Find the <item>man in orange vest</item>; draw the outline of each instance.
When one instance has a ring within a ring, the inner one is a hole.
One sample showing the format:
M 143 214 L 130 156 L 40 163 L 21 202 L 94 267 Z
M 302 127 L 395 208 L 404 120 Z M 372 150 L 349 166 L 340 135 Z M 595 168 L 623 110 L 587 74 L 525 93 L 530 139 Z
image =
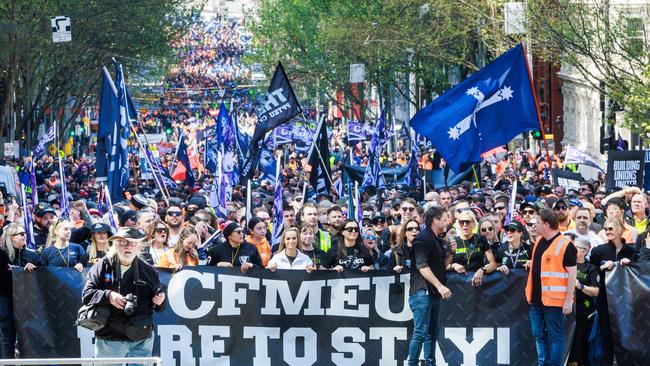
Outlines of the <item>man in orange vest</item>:
M 541 209 L 538 216 L 535 228 L 538 238 L 533 248 L 532 260 L 526 288 L 527 301 L 531 304 L 530 317 L 533 337 L 535 338 L 539 366 L 559 366 L 563 355 L 564 337 L 564 316 L 571 313 L 577 272 L 577 251 L 570 238 L 563 235 L 558 231 L 559 219 L 555 212 L 549 209 Z

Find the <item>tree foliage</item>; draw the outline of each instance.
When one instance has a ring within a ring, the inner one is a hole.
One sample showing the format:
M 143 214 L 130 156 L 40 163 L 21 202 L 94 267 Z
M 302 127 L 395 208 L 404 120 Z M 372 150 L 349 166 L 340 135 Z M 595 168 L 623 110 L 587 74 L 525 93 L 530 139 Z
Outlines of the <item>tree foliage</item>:
M 256 52 L 251 59 L 262 63 L 269 71 L 278 60 L 283 62 L 295 84 L 303 89 L 311 102 L 334 100 L 333 90 L 345 90 L 348 97 L 353 96 L 348 82 L 350 64 L 361 63 L 365 65 L 367 86 L 379 88 L 380 95 L 387 96 L 389 88 L 394 88 L 419 108 L 435 94 L 439 94 L 450 87 L 450 80 L 460 80 L 517 42 L 503 35 L 502 9 L 504 1 L 393 0 L 262 0 L 253 27 Z M 404 78 L 409 74 L 415 76 L 416 88 L 405 88 Z
M 42 119 L 46 106 L 57 110 L 61 107 L 71 106 L 72 115 L 62 124 L 62 128 L 78 115 L 80 109 L 91 95 L 98 95 L 101 66 L 109 66 L 113 57 L 123 64 L 127 71 L 138 69 L 140 65 L 155 63 L 164 65 L 164 61 L 171 55 L 171 42 L 183 32 L 191 18 L 192 9 L 186 7 L 183 0 L 141 0 L 127 2 L 116 0 L 8 0 L 0 2 L 0 42 L 3 46 L 0 50 L 0 134 L 6 133 L 10 120 L 11 111 L 16 110 L 16 130 L 25 132 L 28 125 L 35 126 Z M 52 42 L 50 19 L 58 14 L 71 17 L 72 42 L 56 44 Z M 32 128 L 33 136 L 38 128 Z
M 602 0 L 588 1 L 556 0 L 530 0 L 528 4 L 528 22 L 529 32 L 535 52 L 548 60 L 571 66 L 580 73 L 591 86 L 611 98 L 613 107 L 617 105 L 626 110 L 626 126 L 637 132 L 650 133 L 649 99 L 650 81 L 650 59 L 648 35 L 644 31 L 644 22 L 650 21 L 650 4 L 636 5 L 625 2 L 618 2 Z

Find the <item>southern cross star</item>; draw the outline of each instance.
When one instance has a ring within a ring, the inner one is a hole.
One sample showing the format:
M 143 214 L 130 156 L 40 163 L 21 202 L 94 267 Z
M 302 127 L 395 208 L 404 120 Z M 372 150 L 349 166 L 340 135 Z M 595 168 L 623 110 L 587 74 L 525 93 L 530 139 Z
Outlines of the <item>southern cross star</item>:
M 499 92 L 502 99 L 507 101 L 511 98 L 513 97 L 513 93 L 512 89 L 508 86 L 504 86 Z
M 454 140 L 458 140 L 460 136 L 460 130 L 458 127 L 454 126 L 450 127 L 450 128 L 448 132 L 450 138 Z

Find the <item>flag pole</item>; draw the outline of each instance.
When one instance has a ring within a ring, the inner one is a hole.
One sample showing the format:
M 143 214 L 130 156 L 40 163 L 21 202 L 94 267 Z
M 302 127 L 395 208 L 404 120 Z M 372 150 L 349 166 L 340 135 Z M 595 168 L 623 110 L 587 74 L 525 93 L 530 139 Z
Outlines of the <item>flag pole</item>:
M 473 164 L 472 167 L 473 174 L 476 182 L 476 186 L 480 189 L 481 188 L 480 183 L 478 178 L 477 173 L 475 169 L 475 164 Z
M 524 42 L 521 42 L 522 47 L 522 51 L 526 65 L 527 70 L 531 89 L 535 103 L 536 110 L 541 133 L 545 149 L 547 156 L 547 161 L 550 167 L 552 167 L 552 163 L 550 159 L 550 155 L 546 138 L 545 130 L 544 130 L 540 113 L 539 104 L 534 85 L 534 83 L 530 67 Z
M 252 204 L 251 179 L 250 179 L 248 180 L 247 180 L 246 201 L 246 222 L 247 224 L 250 220 L 252 216 L 251 217 L 252 209 Z
M 166 187 L 163 183 L 163 179 L 162 174 L 157 168 L 153 166 L 153 163 L 149 160 L 149 156 L 145 150 L 145 148 L 142 143 L 139 136 L 134 127 L 133 123 L 129 119 L 129 125 L 132 132 L 136 138 L 140 149 L 145 156 L 145 160 L 154 174 L 154 182 L 158 187 L 163 195 L 167 202 L 170 196 L 170 195 Z M 149 144 L 150 146 L 146 133 L 143 133 L 145 141 L 148 149 Z
M 326 164 L 319 149 L 317 145 L 317 139 L 325 119 L 325 115 L 322 114 L 316 130 L 316 135 L 312 134 L 313 143 L 311 147 L 307 156 L 309 158 L 313 152 L 314 147 L 315 148 L 321 162 L 324 166 L 328 166 L 329 162 Z M 325 169 L 325 175 L 331 184 L 333 184 L 333 181 Z M 301 112 L 301 117 L 303 118 L 303 122 L 307 125 L 307 121 L 304 115 L 304 112 Z

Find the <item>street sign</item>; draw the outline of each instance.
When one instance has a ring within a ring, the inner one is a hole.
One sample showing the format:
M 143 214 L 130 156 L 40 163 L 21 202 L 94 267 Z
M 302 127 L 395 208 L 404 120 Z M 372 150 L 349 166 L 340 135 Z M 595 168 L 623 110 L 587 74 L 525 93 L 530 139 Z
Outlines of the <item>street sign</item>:
M 349 82 L 352 83 L 363 83 L 365 79 L 365 65 L 363 64 L 350 64 L 350 73 Z
M 4 156 L 7 157 L 14 157 L 15 149 L 14 143 L 5 143 L 4 146 Z
M 56 146 L 53 144 L 51 144 L 48 148 L 48 153 L 53 156 L 54 156 L 57 150 Z
M 51 17 L 51 25 L 53 42 L 55 43 L 70 42 L 72 39 L 71 30 L 71 26 L 70 17 L 62 16 Z
M 504 4 L 504 30 L 506 34 L 522 34 L 526 33 L 526 21 L 525 6 L 524 2 L 509 2 Z

